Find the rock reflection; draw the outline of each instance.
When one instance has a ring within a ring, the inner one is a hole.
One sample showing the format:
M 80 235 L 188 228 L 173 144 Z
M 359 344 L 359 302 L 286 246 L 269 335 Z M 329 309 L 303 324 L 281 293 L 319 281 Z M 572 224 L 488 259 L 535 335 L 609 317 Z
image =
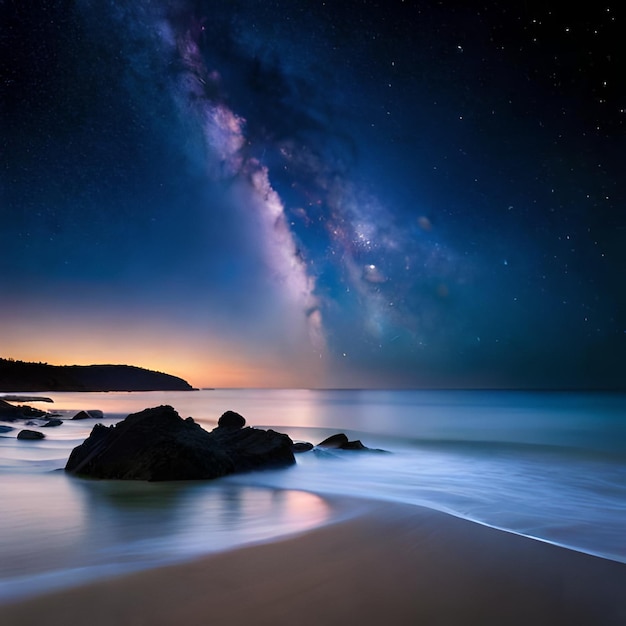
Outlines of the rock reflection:
M 332 510 L 320 496 L 302 492 L 232 484 L 222 480 L 156 483 L 133 481 L 88 480 L 59 474 L 45 476 L 23 477 L 21 487 L 1 489 L 5 504 L 12 512 L 10 523 L 12 529 L 23 527 L 22 539 L 2 546 L 3 564 L 0 573 L 0 596 L 14 593 L 17 588 L 33 593 L 56 584 L 50 575 L 67 584 L 100 576 L 170 563 L 247 544 L 260 542 L 295 533 L 323 524 L 331 518 Z

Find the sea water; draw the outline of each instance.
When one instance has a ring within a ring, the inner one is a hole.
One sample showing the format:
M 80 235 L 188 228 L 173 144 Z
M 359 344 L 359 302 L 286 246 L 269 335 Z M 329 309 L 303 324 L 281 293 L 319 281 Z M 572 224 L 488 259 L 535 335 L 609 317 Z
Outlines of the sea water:
M 163 564 L 303 531 L 335 520 L 338 511 L 325 498 L 347 496 L 422 505 L 481 523 L 626 563 L 626 394 L 610 393 L 478 391 L 276 390 L 226 390 L 182 392 L 111 393 L 51 393 L 54 404 L 29 403 L 69 418 L 82 409 L 101 409 L 106 426 L 145 408 L 169 403 L 184 417 L 191 416 L 209 431 L 224 411 L 231 409 L 245 415 L 248 425 L 281 430 L 297 441 L 317 442 L 338 431 L 386 453 L 318 450 L 298 455 L 295 467 L 238 475 L 211 481 L 159 483 L 87 480 L 67 475 L 62 471 L 71 450 L 89 436 L 94 420 L 66 421 L 58 428 L 28 427 L 45 433 L 45 440 L 25 441 L 15 438 L 23 424 L 13 424 L 15 430 L 0 435 L 0 600 L 159 564 Z

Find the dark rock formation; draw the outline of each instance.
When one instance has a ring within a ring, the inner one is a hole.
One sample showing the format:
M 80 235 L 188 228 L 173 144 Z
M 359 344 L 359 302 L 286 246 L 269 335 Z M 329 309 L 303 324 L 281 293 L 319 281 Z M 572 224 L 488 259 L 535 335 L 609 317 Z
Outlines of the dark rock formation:
M 222 414 L 218 421 L 218 427 L 223 428 L 235 429 L 239 429 L 244 427 L 246 422 L 244 417 L 237 413 L 233 411 L 229 410 Z
M 0 398 L 0 419 L 4 421 L 15 421 L 21 419 L 26 419 L 36 417 L 41 417 L 47 415 L 45 411 L 25 405 L 21 405 L 15 406 Z
M 9 432 L 13 430 L 14 430 L 14 428 L 10 426 L 0 425 L 0 434 Z
M 235 474 L 248 471 L 283 467 L 295 464 L 295 460 L 292 449 L 293 443 L 289 436 L 270 429 L 264 430 L 248 427 L 242 428 L 237 430 L 218 427 L 208 434 L 221 451 L 225 451 L 233 463 Z
M 344 446 L 349 443 L 348 437 L 343 433 L 339 433 L 329 437 L 318 444 L 318 447 L 336 449 L 340 449 Z
M 103 419 L 104 415 L 101 410 L 82 410 L 78 412 L 80 413 L 75 414 L 72 420 L 96 419 Z
M 209 433 L 200 427 L 192 418 L 182 419 L 171 406 L 161 406 L 130 415 L 121 422 L 108 428 L 97 423 L 87 439 L 72 451 L 65 468 L 70 473 L 97 478 L 159 481 L 172 480 L 210 479 L 237 472 L 286 466 L 295 463 L 291 439 L 283 434 L 251 428 L 236 428 L 219 426 Z
M 45 435 L 42 432 L 25 429 L 19 432 L 16 439 L 25 440 L 35 440 L 44 439 Z
M 18 412 L 16 407 L 2 400 L 0 400 L 0 420 L 5 421 L 12 422 L 17 420 L 21 418 L 21 413 Z
M 294 453 L 300 453 L 312 450 L 314 447 L 312 443 L 306 442 L 295 442 L 292 447 Z
M 0 391 L 104 391 L 141 391 L 164 390 L 192 390 L 193 388 L 183 379 L 167 374 L 127 365 L 97 365 L 81 366 L 75 365 L 61 366 L 0 359 Z
M 360 451 L 385 452 L 387 451 L 367 447 L 359 440 L 350 441 L 344 433 L 338 433 L 329 437 L 317 445 L 318 448 L 327 449 L 336 449 Z
M 52 418 L 47 420 L 46 421 L 42 426 L 43 427 L 55 427 L 60 426 L 63 424 L 63 420 L 56 418 Z
M 359 440 L 355 440 L 353 441 L 349 441 L 341 447 L 341 449 L 346 450 L 369 450 L 371 449 L 367 447 Z

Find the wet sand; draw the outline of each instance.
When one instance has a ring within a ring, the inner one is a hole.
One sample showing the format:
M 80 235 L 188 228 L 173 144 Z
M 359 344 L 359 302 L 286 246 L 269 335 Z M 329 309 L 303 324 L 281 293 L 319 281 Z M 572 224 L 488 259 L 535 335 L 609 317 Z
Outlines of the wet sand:
M 88 624 L 92 626 L 267 625 L 327 626 L 332 625 L 507 625 L 626 625 L 626 565 L 496 530 L 421 507 L 377 502 L 367 506 L 364 514 L 293 537 L 204 557 L 188 563 L 144 571 L 0 605 L 0 623 L 4 626 Z

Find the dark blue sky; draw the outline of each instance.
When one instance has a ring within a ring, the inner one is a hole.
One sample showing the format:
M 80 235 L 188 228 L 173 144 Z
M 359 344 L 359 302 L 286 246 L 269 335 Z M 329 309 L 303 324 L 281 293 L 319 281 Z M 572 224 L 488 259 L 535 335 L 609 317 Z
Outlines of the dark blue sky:
M 185 1 L 169 2 L 5 2 L 0 3 L 2 126 L 0 265 L 0 356 L 57 363 L 125 362 L 176 373 L 198 386 L 349 386 L 626 388 L 626 228 L 623 165 L 626 160 L 623 24 L 612 2 L 579 9 L 543 2 L 322 2 Z

